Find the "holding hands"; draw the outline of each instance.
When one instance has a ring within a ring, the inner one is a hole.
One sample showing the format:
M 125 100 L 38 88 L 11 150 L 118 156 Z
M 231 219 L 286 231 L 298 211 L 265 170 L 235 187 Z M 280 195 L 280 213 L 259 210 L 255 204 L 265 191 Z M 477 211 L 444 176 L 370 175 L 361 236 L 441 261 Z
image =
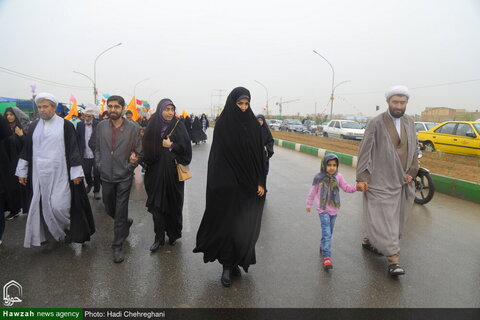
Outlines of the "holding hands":
M 138 160 L 138 158 L 135 152 L 132 152 L 129 159 L 129 162 L 133 164 L 137 162 Z
M 367 191 L 368 189 L 368 183 L 366 182 L 357 182 L 357 191 Z

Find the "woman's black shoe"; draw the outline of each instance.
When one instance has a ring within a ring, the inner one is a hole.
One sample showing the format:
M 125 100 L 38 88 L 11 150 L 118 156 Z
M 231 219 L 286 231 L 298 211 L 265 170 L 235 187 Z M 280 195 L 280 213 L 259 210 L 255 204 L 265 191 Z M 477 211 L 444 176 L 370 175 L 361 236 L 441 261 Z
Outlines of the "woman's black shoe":
M 236 266 L 234 266 L 231 272 L 233 276 L 240 277 L 241 277 L 241 271 L 238 265 Z
M 150 251 L 153 252 L 157 251 L 160 247 L 161 245 L 162 247 L 165 243 L 165 240 L 159 240 L 155 239 L 155 241 L 150 248 Z
M 231 269 L 228 267 L 223 267 L 223 272 L 221 278 L 221 282 L 224 287 L 230 287 L 231 283 Z

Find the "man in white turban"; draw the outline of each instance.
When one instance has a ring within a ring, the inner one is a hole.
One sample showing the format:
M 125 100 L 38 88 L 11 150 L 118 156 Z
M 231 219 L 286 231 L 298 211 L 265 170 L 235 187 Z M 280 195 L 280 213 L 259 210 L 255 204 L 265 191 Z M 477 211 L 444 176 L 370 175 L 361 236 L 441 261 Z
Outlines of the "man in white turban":
M 364 193 L 363 209 L 366 220 L 366 236 L 361 244 L 364 248 L 387 257 L 389 265 L 388 270 L 389 274 L 393 276 L 403 275 L 406 271 L 399 265 L 400 251 L 399 242 L 407 215 L 413 204 L 415 193 L 413 180 L 418 170 L 418 143 L 413 119 L 404 114 L 410 97 L 408 88 L 401 86 L 396 86 L 388 90 L 385 95 L 388 106 L 388 110 L 371 120 L 368 125 L 358 153 L 357 176 L 357 184 Z
M 38 246 L 49 241 L 50 246 L 66 237 L 75 242 L 82 242 L 87 240 L 94 231 L 93 220 L 89 203 L 81 194 L 86 192 L 82 181 L 83 175 L 82 164 L 75 131 L 71 123 L 61 118 L 55 114 L 58 102 L 54 96 L 48 93 L 39 93 L 35 99 L 40 118 L 32 123 L 26 138 L 25 145 L 18 163 L 16 173 L 22 185 L 27 185 L 27 181 L 31 184 L 33 193 L 27 220 L 24 247 Z

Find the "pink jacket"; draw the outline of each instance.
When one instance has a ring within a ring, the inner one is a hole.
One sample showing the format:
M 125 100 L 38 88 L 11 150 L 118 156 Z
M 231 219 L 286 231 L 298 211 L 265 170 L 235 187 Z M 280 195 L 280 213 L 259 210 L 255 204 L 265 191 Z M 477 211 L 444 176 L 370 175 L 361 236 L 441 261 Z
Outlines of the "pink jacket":
M 320 185 L 312 185 L 306 201 L 306 207 L 311 208 L 314 200 L 316 200 L 317 211 L 320 213 L 326 211 L 331 215 L 336 215 L 339 209 L 340 208 L 333 207 L 327 204 L 326 209 L 324 210 L 320 208 Z M 349 193 L 353 193 L 357 190 L 355 185 L 351 185 L 347 183 L 341 173 L 337 173 L 336 177 L 338 185 L 343 191 Z

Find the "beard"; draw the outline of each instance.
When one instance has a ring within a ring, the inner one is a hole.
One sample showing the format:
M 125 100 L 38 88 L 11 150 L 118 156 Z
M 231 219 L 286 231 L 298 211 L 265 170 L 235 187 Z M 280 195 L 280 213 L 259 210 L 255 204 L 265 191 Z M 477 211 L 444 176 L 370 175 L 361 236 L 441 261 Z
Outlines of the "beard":
M 120 114 L 114 113 L 108 113 L 109 119 L 116 120 L 118 120 L 121 116 Z
M 49 121 L 48 120 L 52 119 L 55 114 L 54 115 L 44 114 L 40 113 L 39 115 L 41 119 L 45 120 Z
M 405 109 L 401 110 L 403 109 L 395 109 L 391 107 L 389 107 L 389 112 L 392 117 L 397 118 L 401 118 L 404 114 L 405 113 Z

